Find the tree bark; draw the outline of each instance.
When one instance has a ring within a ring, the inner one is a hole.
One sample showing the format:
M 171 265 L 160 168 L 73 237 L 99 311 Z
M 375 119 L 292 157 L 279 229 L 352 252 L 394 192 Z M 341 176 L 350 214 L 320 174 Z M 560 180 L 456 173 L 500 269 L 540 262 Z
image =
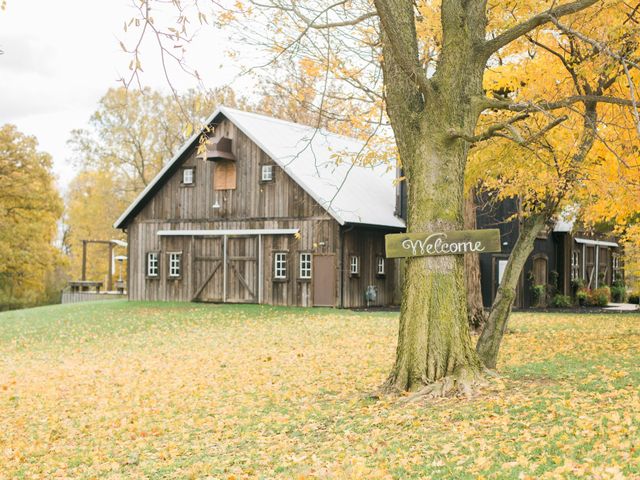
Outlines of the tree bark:
M 525 263 L 532 251 L 536 237 L 545 226 L 549 218 L 549 214 L 539 214 L 526 217 L 522 223 L 518 238 L 511 253 L 495 298 L 485 325 L 477 344 L 476 349 L 485 366 L 492 369 L 496 368 L 500 345 L 508 323 L 508 319 L 516 296 L 517 285 Z
M 468 143 L 451 135 L 452 130 L 473 134 L 480 112 L 471 99 L 483 96 L 482 79 L 485 64 L 475 48 L 483 42 L 486 21 L 483 3 L 455 0 L 442 3 L 443 50 L 437 73 L 429 80 L 419 62 L 413 2 L 409 0 L 375 0 L 382 27 L 383 68 L 387 109 L 393 129 L 406 178 L 408 194 L 407 232 L 422 232 L 463 229 L 464 174 L 469 148 Z M 463 257 L 456 255 L 434 257 L 416 257 L 406 259 L 396 361 L 384 387 L 388 391 L 422 391 L 436 395 L 444 395 L 457 391 L 466 392 L 468 386 L 482 375 L 483 365 L 472 345 L 468 324 Z
M 467 312 L 470 329 L 476 332 L 480 332 L 485 322 L 485 313 L 482 296 L 481 286 L 480 263 L 479 254 L 474 253 L 464 255 L 465 276 L 467 297 Z M 477 227 L 476 220 L 476 212 L 475 191 L 472 189 L 465 198 L 464 217 L 464 226 L 465 230 L 473 230 Z

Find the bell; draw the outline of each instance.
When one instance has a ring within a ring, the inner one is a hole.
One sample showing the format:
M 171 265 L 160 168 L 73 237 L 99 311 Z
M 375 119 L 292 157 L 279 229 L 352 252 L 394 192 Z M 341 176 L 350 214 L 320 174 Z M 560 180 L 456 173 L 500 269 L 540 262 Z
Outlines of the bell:
M 218 139 L 211 139 L 207 141 L 205 152 L 198 157 L 211 161 L 222 160 L 228 160 L 235 161 L 236 159 L 232 152 L 232 140 L 226 137 L 222 137 Z

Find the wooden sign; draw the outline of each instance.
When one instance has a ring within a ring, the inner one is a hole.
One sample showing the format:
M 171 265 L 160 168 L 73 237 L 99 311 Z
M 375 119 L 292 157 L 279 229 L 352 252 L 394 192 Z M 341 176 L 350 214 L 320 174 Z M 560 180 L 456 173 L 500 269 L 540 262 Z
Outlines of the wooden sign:
M 390 234 L 385 236 L 386 257 L 391 258 L 425 256 L 446 255 L 472 253 L 501 252 L 500 233 L 499 229 L 484 229 L 480 230 L 416 233 Z

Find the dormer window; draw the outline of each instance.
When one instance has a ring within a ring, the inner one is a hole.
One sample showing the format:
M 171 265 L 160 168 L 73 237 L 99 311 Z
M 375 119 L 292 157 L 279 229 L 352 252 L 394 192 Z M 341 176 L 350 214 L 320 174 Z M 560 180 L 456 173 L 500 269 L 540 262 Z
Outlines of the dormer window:
M 273 165 L 262 165 L 261 168 L 261 181 L 264 182 L 269 182 L 273 181 L 274 175 L 274 169 Z
M 185 185 L 193 185 L 194 183 L 194 168 L 190 167 L 188 168 L 184 168 L 182 171 L 182 184 Z

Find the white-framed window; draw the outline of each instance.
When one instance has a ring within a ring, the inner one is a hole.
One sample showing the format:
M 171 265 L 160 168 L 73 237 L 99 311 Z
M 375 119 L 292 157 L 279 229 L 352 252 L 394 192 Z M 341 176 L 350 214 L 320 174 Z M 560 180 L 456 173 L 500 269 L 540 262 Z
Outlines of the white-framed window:
M 571 256 L 571 280 L 573 281 L 579 279 L 580 275 L 580 270 L 579 253 L 577 250 L 573 250 Z
M 360 257 L 353 254 L 350 258 L 350 274 L 353 275 L 359 275 L 360 271 Z
M 148 277 L 158 277 L 159 271 L 159 256 L 158 252 L 147 252 L 147 258 L 146 271 Z
M 169 259 L 168 274 L 169 278 L 179 278 L 181 275 L 181 260 L 182 252 L 169 252 L 168 255 Z
M 272 181 L 273 179 L 273 174 L 274 172 L 273 165 L 262 165 L 261 170 L 261 181 L 266 182 Z
M 311 279 L 312 275 L 312 254 L 308 252 L 303 252 L 299 254 L 299 279 Z
M 282 280 L 287 278 L 287 252 L 274 252 L 274 266 L 273 275 L 274 279 Z
M 378 256 L 376 260 L 376 274 L 379 276 L 384 276 L 386 273 L 386 268 L 385 270 L 386 265 L 385 258 L 381 256 Z
M 192 185 L 194 182 L 194 169 L 192 168 L 184 168 L 182 171 L 182 183 L 185 185 Z
M 620 263 L 620 255 L 617 253 L 612 253 L 612 263 L 613 277 L 614 281 L 616 280 L 620 280 L 622 276 L 621 273 L 622 273 L 622 269 Z

